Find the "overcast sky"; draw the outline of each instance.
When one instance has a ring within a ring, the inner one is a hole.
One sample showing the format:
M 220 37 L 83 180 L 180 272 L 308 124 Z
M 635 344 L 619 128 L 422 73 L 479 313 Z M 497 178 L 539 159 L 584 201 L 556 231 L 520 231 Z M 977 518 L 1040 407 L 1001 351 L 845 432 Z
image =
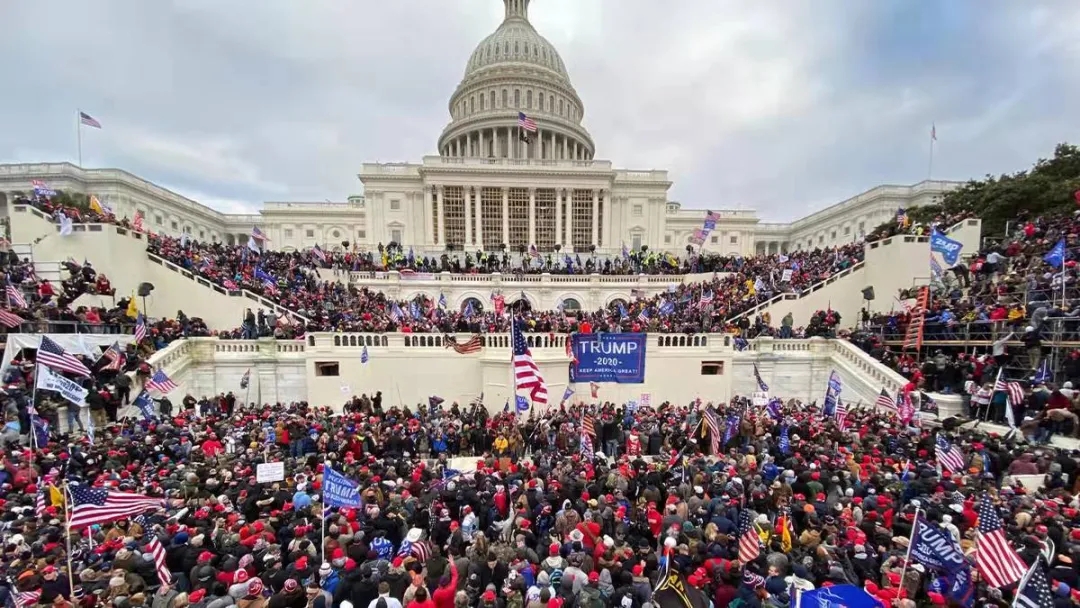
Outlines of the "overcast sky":
M 747 0 L 532 0 L 529 18 L 559 50 L 585 106 L 584 122 L 597 144 L 597 157 L 634 169 L 665 168 L 674 184 L 669 197 L 693 208 L 756 208 L 763 219 L 791 220 L 883 183 L 910 184 L 928 177 L 931 123 L 937 125 L 933 178 L 963 179 L 1025 168 L 1061 141 L 1080 142 L 1080 3 L 1075 0 Z M 104 123 L 103 131 L 83 130 L 84 165 L 122 168 L 224 211 L 250 211 L 266 200 L 341 201 L 362 189 L 355 175 L 364 161 L 414 161 L 434 152 L 438 135 L 449 119 L 447 102 L 475 45 L 502 21 L 502 0 L 6 0 L 0 3 L 0 82 L 0 162 L 75 161 L 75 109 L 79 107 Z

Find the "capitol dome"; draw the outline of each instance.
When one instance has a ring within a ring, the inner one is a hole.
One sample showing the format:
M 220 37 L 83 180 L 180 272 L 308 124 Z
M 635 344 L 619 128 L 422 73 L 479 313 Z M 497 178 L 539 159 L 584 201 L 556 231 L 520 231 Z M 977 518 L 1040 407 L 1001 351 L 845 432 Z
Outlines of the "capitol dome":
M 593 140 L 581 123 L 584 112 L 583 105 L 572 85 L 564 62 L 552 44 L 537 32 L 528 19 L 529 0 L 502 0 L 505 7 L 505 19 L 493 33 L 480 42 L 468 60 L 464 75 L 449 102 L 451 119 L 438 141 L 440 155 L 450 157 L 568 160 L 592 160 L 594 152 Z M 521 129 L 519 113 L 536 123 L 536 132 Z

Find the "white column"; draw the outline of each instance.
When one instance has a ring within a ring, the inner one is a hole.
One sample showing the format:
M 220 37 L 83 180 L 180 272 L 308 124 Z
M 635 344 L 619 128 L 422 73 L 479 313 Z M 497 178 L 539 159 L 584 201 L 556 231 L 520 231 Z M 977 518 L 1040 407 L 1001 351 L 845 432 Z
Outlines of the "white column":
M 465 187 L 464 191 L 465 197 L 464 219 L 465 223 L 465 237 L 464 244 L 467 245 L 471 244 L 472 231 L 470 225 L 471 210 L 470 210 L 472 199 L 472 187 Z
M 509 246 L 509 212 L 508 189 L 507 187 L 502 187 L 502 215 L 503 237 L 503 243 Z
M 562 159 L 569 159 L 568 141 L 567 137 L 564 134 L 562 137 Z
M 506 145 L 505 151 L 505 158 L 512 158 L 512 147 L 511 145 L 512 129 L 508 127 L 506 129 L 506 137 L 505 141 Z
M 475 229 L 474 238 L 475 244 L 482 248 L 483 247 L 482 208 L 482 187 L 477 187 L 475 191 L 476 231 Z
M 555 244 L 562 244 L 562 232 L 561 228 L 562 218 L 562 209 L 563 195 L 564 191 L 560 189 L 556 189 L 555 220 L 555 233 L 554 240 Z
M 444 190 L 442 184 L 437 186 L 437 198 L 438 214 L 437 218 L 438 224 L 438 244 L 442 246 L 446 245 L 445 236 L 445 217 L 444 194 Z
M 600 226 L 600 233 L 603 237 L 601 241 L 604 247 L 608 248 L 612 247 L 611 232 L 610 228 L 613 222 L 614 216 L 611 207 L 611 198 L 609 189 L 601 192 L 604 212 L 604 224 Z
M 535 188 L 529 188 L 529 204 L 528 233 L 529 245 L 534 245 L 536 242 L 536 211 Z
M 598 227 L 599 190 L 593 190 L 592 213 L 592 229 L 591 244 L 598 246 Z
M 480 130 L 478 133 L 478 157 L 484 158 L 487 156 L 485 148 L 485 144 L 484 131 Z

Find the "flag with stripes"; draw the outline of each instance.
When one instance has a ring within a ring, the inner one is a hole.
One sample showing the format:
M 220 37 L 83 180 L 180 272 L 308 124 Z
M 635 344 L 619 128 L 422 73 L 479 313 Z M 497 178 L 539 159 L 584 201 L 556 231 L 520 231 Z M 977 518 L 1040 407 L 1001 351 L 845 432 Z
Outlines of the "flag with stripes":
M 1014 608 L 1045 608 L 1055 605 L 1050 587 L 1049 579 L 1041 556 L 1035 562 L 1017 589 L 1016 596 L 1013 604 Z
M 165 507 L 164 499 L 135 494 L 90 487 L 82 484 L 69 486 L 72 507 L 70 525 L 76 527 L 108 523 L 142 514 L 146 511 Z
M 906 424 L 909 423 L 914 415 L 914 407 L 910 397 L 910 393 L 902 393 L 898 396 L 897 407 L 897 412 L 901 421 Z
M 977 511 L 978 518 L 975 562 L 980 574 L 990 587 L 999 588 L 1007 586 L 1019 580 L 1024 576 L 1027 569 L 1026 565 L 1006 538 L 1000 517 L 990 501 L 989 496 L 984 494 Z
M 743 509 L 740 515 L 739 522 L 739 533 L 738 556 L 739 561 L 746 564 L 756 559 L 760 554 L 760 537 L 752 523 L 749 509 Z
M 834 412 L 834 418 L 838 427 L 842 430 L 846 427 L 847 407 L 840 397 L 837 397 L 837 403 Z
M 106 362 L 102 367 L 101 370 L 119 371 L 122 367 L 124 363 L 124 358 L 118 343 L 115 342 L 103 352 L 102 357 Z
M 26 321 L 14 313 L 0 308 L 0 324 L 8 328 L 13 328 L 18 327 Z
M 537 133 L 537 126 L 534 120 L 526 115 L 525 113 L 519 112 L 518 121 L 518 126 L 528 133 Z
M 163 394 L 168 394 L 179 387 L 167 376 L 163 370 L 157 370 L 145 384 L 144 387 L 147 390 L 155 390 Z
M 35 513 L 37 517 L 44 517 L 47 506 L 46 494 L 46 484 L 43 482 L 39 482 L 39 486 L 35 498 Z
M 710 304 L 713 300 L 713 293 L 710 289 L 709 291 L 703 291 L 699 299 L 698 303 L 699 307 L 704 307 Z
M 132 223 L 132 227 L 137 231 L 143 231 L 144 215 L 141 210 L 137 210 L 134 216 Z
M 584 414 L 582 418 L 582 433 L 591 436 L 596 436 L 594 416 L 588 414 Z
M 30 591 L 21 591 L 13 590 L 11 594 L 13 604 L 15 608 L 28 608 L 37 604 L 41 598 L 42 592 L 41 588 Z
M 548 401 L 548 394 L 546 384 L 538 367 L 533 359 L 531 352 L 525 339 L 519 322 L 515 322 L 512 329 L 513 363 L 516 390 L 528 390 L 532 401 L 534 405 L 546 405 Z
M 710 447 L 712 455 L 719 455 L 721 446 L 721 433 L 719 420 L 715 410 L 711 407 L 706 407 L 704 414 L 704 421 L 709 431 L 710 437 Z
M 993 392 L 1004 392 L 1006 395 L 1006 405 L 1005 409 L 1006 421 L 1011 428 L 1016 428 L 1016 420 L 1014 408 L 1023 404 L 1025 398 L 1023 387 L 1017 382 L 1007 382 L 1002 378 L 1003 368 L 1000 367 L 993 387 Z
M 935 444 L 935 451 L 938 462 L 946 469 L 953 473 L 958 473 L 964 470 L 965 466 L 965 460 L 962 451 L 957 447 L 953 445 L 942 435 L 938 433 Z
M 895 401 L 885 388 L 882 388 L 875 402 L 875 407 L 894 411 L 898 409 Z
M 467 340 L 463 342 L 459 342 L 455 336 L 447 335 L 444 338 L 444 347 L 453 349 L 457 354 L 472 354 L 481 351 L 483 347 L 482 339 L 478 334 L 474 334 Z
M 261 229 L 254 225 L 251 232 L 251 238 L 259 242 L 268 241 L 270 240 Z
M 592 438 L 583 428 L 582 430 L 579 449 L 582 456 L 588 459 L 593 458 L 594 452 L 592 442 Z
M 24 295 L 18 287 L 9 283 L 6 288 L 7 299 L 10 305 L 20 309 L 27 309 L 28 305 Z
M 59 344 L 47 336 L 42 336 L 37 352 L 36 362 L 58 371 L 70 373 L 88 377 L 92 376 L 91 371 L 74 355 L 65 351 Z
M 142 342 L 147 336 L 147 331 L 146 327 L 145 316 L 139 313 L 136 318 L 136 323 L 134 333 L 134 339 L 137 344 Z
M 166 564 L 166 559 L 165 551 L 157 537 L 153 535 L 148 544 L 149 551 L 153 557 L 158 578 L 162 585 L 167 585 L 171 583 L 172 579 L 171 574 Z
M 101 129 L 102 127 L 101 123 L 97 120 L 85 112 L 79 111 L 80 124 L 88 126 L 94 128 Z

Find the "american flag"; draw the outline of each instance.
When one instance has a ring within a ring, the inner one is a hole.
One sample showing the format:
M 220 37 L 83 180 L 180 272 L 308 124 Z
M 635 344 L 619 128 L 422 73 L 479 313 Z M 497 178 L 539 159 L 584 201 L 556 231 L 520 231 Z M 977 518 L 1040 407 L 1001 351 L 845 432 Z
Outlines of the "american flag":
M 984 495 L 978 507 L 978 535 L 976 543 L 976 567 L 991 588 L 1001 588 L 1020 580 L 1024 575 L 1027 569 L 1026 565 L 1015 551 L 1011 547 L 1005 536 L 1002 523 L 988 496 Z
M 103 128 L 102 127 L 101 123 L 85 112 L 79 111 L 80 124 L 99 129 Z
M 324 263 L 328 260 L 325 253 L 317 243 L 312 249 L 311 252 L 317 259 Z
M 76 527 L 108 523 L 142 514 L 145 511 L 164 507 L 164 500 L 137 494 L 108 490 L 79 484 L 69 486 L 72 508 L 70 526 Z
M 840 397 L 837 397 L 837 402 L 834 411 L 834 418 L 840 429 L 844 429 L 846 425 L 847 408 L 845 403 L 841 399 Z
M 875 407 L 896 411 L 897 407 L 896 403 L 890 394 L 886 390 L 885 388 L 882 388 L 880 393 L 875 402 Z
M 1021 405 L 1025 401 L 1024 388 L 1017 382 L 1007 382 L 1002 379 L 999 374 L 993 389 L 995 393 L 999 391 L 1005 392 L 1010 403 L 1014 407 Z
M 444 339 L 445 348 L 452 348 L 457 354 L 470 354 L 478 352 L 483 348 L 481 337 L 475 334 L 466 341 L 459 343 L 454 336 L 447 335 Z
M 584 414 L 582 418 L 582 431 L 583 435 L 596 436 L 594 416 L 588 414 Z
M 963 453 L 958 447 L 952 445 L 940 434 L 936 437 L 935 450 L 937 459 L 940 464 L 952 473 L 957 473 L 961 471 L 965 468 L 965 461 Z
M 1054 605 L 1048 578 L 1041 556 L 1039 557 L 1017 589 L 1016 596 L 1013 604 L 1014 608 L 1042 608 Z
M 134 217 L 132 224 L 133 228 L 138 231 L 142 231 L 143 229 L 144 214 L 141 210 L 137 210 Z
M 165 395 L 179 387 L 167 376 L 163 370 L 157 370 L 145 384 L 144 388 L 148 390 L 155 390 Z
M 12 600 L 15 608 L 27 608 L 36 605 L 40 599 L 42 592 L 41 588 L 36 590 L 28 591 L 12 591 Z
M 910 422 L 915 413 L 914 406 L 911 400 L 910 393 L 903 393 L 898 396 L 897 404 L 898 402 L 897 411 L 902 422 L 906 423 Z
M 596 382 L 590 382 L 589 385 L 591 396 L 594 399 L 598 398 L 598 395 L 600 387 Z
M 44 517 L 47 506 L 46 493 L 46 483 L 39 481 L 38 488 L 35 499 L 35 513 L 37 517 Z
M 533 359 L 529 348 L 523 334 L 519 323 L 515 322 L 512 329 L 513 363 L 515 378 L 515 390 L 526 389 L 530 391 L 530 396 L 534 405 L 546 405 L 548 401 L 548 394 L 546 385 L 539 369 Z
M 720 424 L 716 413 L 712 407 L 706 407 L 703 418 L 705 423 L 709 429 L 711 454 L 716 455 L 720 453 L 720 443 L 721 435 Z
M 0 309 L 0 324 L 9 328 L 15 328 L 26 321 L 17 315 L 6 310 Z
M 525 114 L 519 111 L 518 126 L 526 131 L 526 132 L 533 133 L 537 132 L 537 126 L 534 120 L 530 118 Z
M 704 307 L 710 304 L 713 300 L 713 293 L 710 289 L 710 291 L 703 291 L 699 299 L 699 306 Z
M 134 339 L 136 344 L 141 343 L 147 336 L 147 332 L 145 318 L 140 312 L 136 318 L 136 323 L 134 333 Z
M 591 436 L 582 429 L 580 440 L 579 450 L 582 456 L 590 459 L 594 457 L 594 453 Z
M 265 241 L 269 241 L 268 237 L 257 226 L 253 226 L 250 237 L 255 240 L 260 242 Z
M 27 301 L 19 288 L 9 283 L 6 288 L 6 293 L 9 304 L 18 308 L 24 309 L 28 308 Z
M 118 343 L 115 343 L 104 351 L 102 356 L 106 361 L 105 365 L 101 368 L 102 370 L 119 371 L 124 363 L 124 357 L 120 350 Z
M 91 371 L 78 359 L 73 355 L 67 352 L 48 336 L 42 336 L 37 352 L 36 362 L 59 371 L 71 373 L 87 377 L 92 377 Z
M 161 584 L 166 585 L 170 584 L 172 580 L 171 574 L 166 564 L 165 558 L 166 558 L 165 552 L 158 538 L 154 535 L 148 543 L 148 547 L 153 557 L 158 577 Z
M 739 539 L 738 558 L 741 563 L 746 564 L 752 561 L 758 557 L 760 553 L 760 538 L 755 528 L 752 523 L 750 513 L 748 509 L 743 509 L 739 521 Z

